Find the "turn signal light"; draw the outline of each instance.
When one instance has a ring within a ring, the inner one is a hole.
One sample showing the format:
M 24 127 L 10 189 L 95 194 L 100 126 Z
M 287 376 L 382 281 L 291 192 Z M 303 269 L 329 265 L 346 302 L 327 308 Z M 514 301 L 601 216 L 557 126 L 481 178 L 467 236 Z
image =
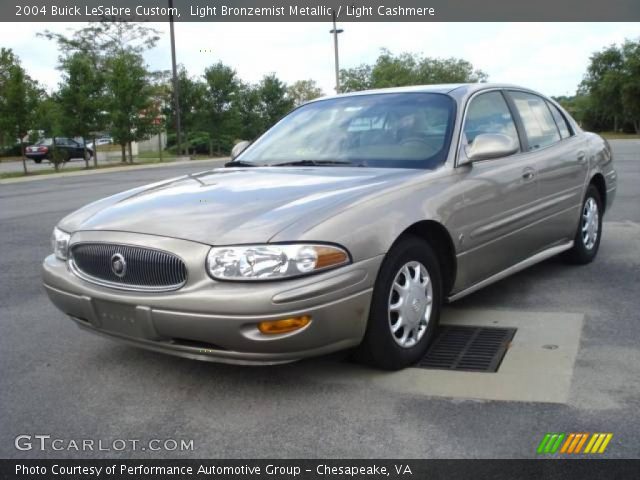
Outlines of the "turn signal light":
M 345 251 L 337 249 L 333 247 L 317 246 L 315 250 L 317 254 L 317 261 L 314 269 L 321 269 L 326 268 L 331 266 L 340 265 L 348 263 L 349 258 Z
M 264 321 L 259 323 L 258 326 L 259 331 L 263 334 L 279 334 L 294 331 L 304 327 L 310 323 L 311 317 L 307 315 L 272 321 Z

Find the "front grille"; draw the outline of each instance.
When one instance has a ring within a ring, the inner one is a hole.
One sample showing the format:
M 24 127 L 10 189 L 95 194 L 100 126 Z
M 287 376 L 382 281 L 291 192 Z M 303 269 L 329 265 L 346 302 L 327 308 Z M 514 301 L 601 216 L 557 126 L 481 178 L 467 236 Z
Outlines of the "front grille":
M 135 246 L 104 243 L 81 243 L 71 246 L 71 265 L 76 274 L 87 281 L 114 288 L 131 290 L 154 291 L 165 291 L 178 289 L 185 284 L 187 277 L 187 271 L 184 263 L 178 256 L 159 250 Z M 125 264 L 123 268 L 118 264 L 117 259 Z

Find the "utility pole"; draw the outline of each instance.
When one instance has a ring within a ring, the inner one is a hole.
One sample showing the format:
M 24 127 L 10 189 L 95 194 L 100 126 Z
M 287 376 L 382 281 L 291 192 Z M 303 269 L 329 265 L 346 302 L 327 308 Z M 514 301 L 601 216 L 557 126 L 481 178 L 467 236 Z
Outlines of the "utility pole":
M 336 12 L 334 8 L 332 14 L 333 20 L 333 28 L 330 32 L 334 38 L 335 65 L 335 87 L 336 93 L 340 93 L 339 65 L 338 37 L 338 34 L 345 32 L 343 29 L 338 29 L 336 25 Z
M 174 102 L 175 118 L 177 149 L 177 156 L 180 156 L 182 152 L 181 148 L 182 146 L 180 102 L 179 97 L 179 85 L 177 71 L 174 24 L 173 14 L 170 14 L 169 18 L 172 61 L 173 79 L 173 97 Z M 173 0 L 169 0 L 170 13 L 173 11 Z

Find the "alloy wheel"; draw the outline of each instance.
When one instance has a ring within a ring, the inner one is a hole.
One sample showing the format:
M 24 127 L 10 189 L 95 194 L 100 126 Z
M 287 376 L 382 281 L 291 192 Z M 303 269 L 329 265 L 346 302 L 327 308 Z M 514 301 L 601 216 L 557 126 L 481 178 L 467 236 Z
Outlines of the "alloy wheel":
M 587 250 L 593 249 L 597 241 L 599 233 L 599 215 L 597 202 L 593 197 L 589 197 L 586 201 L 583 207 L 581 233 L 584 246 Z
M 417 261 L 410 261 L 403 265 L 397 273 L 391 287 L 388 303 L 388 321 L 392 336 L 399 347 L 410 348 L 416 345 L 422 338 L 426 332 L 431 317 L 433 302 L 433 288 L 430 276 L 425 266 Z

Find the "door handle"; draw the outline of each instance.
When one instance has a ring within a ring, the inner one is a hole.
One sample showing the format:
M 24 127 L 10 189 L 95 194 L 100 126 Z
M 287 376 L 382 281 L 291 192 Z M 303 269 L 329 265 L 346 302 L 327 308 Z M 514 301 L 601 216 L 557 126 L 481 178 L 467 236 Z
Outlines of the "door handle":
M 577 158 L 577 162 L 581 164 L 585 162 L 586 158 L 585 152 L 582 152 L 582 151 L 578 153 Z
M 530 181 L 534 179 L 536 175 L 536 171 L 531 168 L 527 168 L 523 170 L 522 177 L 525 181 Z

